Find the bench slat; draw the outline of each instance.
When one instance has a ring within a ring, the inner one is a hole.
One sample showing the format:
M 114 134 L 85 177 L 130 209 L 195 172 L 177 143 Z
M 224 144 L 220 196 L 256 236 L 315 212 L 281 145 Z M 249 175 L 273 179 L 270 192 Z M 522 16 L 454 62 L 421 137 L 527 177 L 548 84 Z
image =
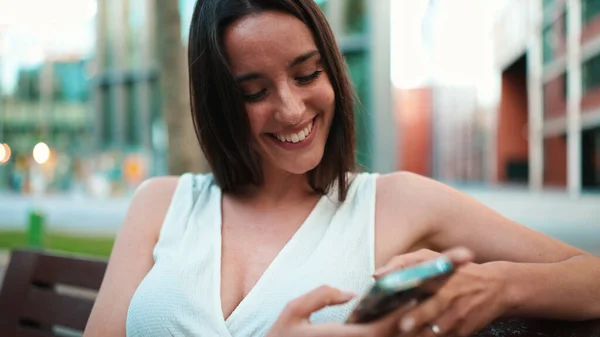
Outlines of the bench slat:
M 59 325 L 83 331 L 93 306 L 94 301 L 87 299 L 71 297 L 59 294 L 54 291 L 31 288 L 30 290 L 22 312 L 22 317 L 34 321 L 43 325 Z
M 31 328 L 21 327 L 19 327 L 16 332 L 15 337 L 55 337 L 57 336 L 52 333 L 40 330 L 35 330 Z
M 57 283 L 97 290 L 99 289 L 107 266 L 106 261 L 99 260 L 83 259 L 79 260 L 60 256 L 48 255 L 39 255 L 37 265 L 33 277 L 34 282 L 48 283 L 53 284 Z

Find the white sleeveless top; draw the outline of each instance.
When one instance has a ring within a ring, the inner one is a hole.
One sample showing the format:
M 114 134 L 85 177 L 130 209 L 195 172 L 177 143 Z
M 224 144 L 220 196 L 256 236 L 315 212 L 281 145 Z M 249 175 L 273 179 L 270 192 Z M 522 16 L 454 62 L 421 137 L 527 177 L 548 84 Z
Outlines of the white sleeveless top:
M 223 336 L 227 337 L 264 336 L 289 301 L 322 285 L 328 285 L 362 294 L 374 283 L 374 230 L 376 174 L 361 173 L 354 176 L 346 200 L 340 204 L 335 191 L 321 198 L 305 221 L 268 267 L 257 283 L 226 320 L 223 316 L 220 297 L 221 257 L 221 191 L 211 174 L 203 175 L 184 174 L 180 178 L 153 253 L 155 264 L 138 287 L 130 303 L 126 321 L 126 332 L 128 337 L 203 336 Z M 311 317 L 312 323 L 329 322 L 343 322 L 357 302 L 357 298 L 344 305 L 329 307 L 314 313 Z

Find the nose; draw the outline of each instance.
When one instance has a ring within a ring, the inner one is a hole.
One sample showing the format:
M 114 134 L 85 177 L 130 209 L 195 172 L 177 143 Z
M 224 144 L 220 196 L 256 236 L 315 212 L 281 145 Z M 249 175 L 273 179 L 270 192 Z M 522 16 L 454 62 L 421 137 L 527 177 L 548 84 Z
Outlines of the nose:
M 275 114 L 275 119 L 279 122 L 287 126 L 293 126 L 302 122 L 302 117 L 306 108 L 303 97 L 288 84 L 280 85 L 278 92 L 279 100 L 279 105 Z

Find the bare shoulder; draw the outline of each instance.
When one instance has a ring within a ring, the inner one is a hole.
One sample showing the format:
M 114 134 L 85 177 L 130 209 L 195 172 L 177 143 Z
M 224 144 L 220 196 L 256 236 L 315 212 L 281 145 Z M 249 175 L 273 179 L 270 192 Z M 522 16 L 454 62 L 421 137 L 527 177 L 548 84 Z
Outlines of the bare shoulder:
M 379 176 L 377 182 L 376 200 L 378 207 L 378 212 L 388 213 L 397 211 L 399 207 L 407 211 L 416 212 L 431 211 L 436 201 L 440 199 L 441 194 L 447 194 L 449 188 L 442 184 L 432 179 L 413 173 L 405 171 L 400 171 Z
M 84 333 L 84 337 L 109 336 L 125 336 L 125 324 L 129 303 L 137 287 L 154 264 L 152 252 L 157 240 L 163 222 L 179 181 L 179 177 L 154 177 L 145 181 L 137 188 L 114 244 L 104 278 Z
M 389 208 L 393 209 L 399 205 L 408 205 L 416 211 L 431 213 L 433 211 L 450 206 L 453 203 L 474 201 L 470 197 L 448 185 L 427 177 L 417 174 L 405 171 L 399 171 L 393 173 L 382 175 L 378 178 L 377 185 L 377 202 L 382 204 L 382 210 L 385 211 Z
M 442 190 L 448 189 L 449 187 L 435 180 L 421 175 L 406 171 L 399 171 L 379 176 L 377 183 L 377 194 L 381 194 L 382 196 L 396 198 L 401 198 L 409 196 L 412 200 L 415 197 L 425 196 L 438 193 Z
M 401 171 L 382 175 L 377 178 L 376 197 L 376 247 L 384 260 L 390 256 L 422 248 L 430 248 L 429 239 L 434 233 L 435 215 L 440 194 L 446 193 L 443 184 L 426 177 L 406 171 Z
M 507 218 L 471 196 L 448 185 L 416 174 L 405 172 L 398 172 L 384 175 L 378 179 L 376 201 L 377 205 L 376 221 L 380 220 L 378 234 L 384 243 L 388 236 L 399 238 L 407 237 L 408 243 L 397 248 L 397 253 L 423 248 L 441 251 L 458 246 L 466 246 L 474 252 L 478 262 L 501 260 L 520 262 L 545 262 L 560 261 L 581 252 L 576 249 Z
M 141 226 L 140 230 L 150 231 L 157 235 L 159 231 L 170 204 L 180 178 L 179 176 L 162 176 L 147 179 L 138 187 L 133 197 L 123 225 L 136 227 Z

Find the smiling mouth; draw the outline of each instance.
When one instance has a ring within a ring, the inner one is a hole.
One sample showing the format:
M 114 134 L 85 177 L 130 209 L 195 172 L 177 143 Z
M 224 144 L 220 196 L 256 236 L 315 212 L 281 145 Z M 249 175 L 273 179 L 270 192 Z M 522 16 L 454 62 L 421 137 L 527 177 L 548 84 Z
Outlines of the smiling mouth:
M 274 133 L 268 134 L 283 143 L 299 143 L 303 141 L 308 138 L 313 131 L 314 119 L 304 128 L 300 131 L 296 133 Z

